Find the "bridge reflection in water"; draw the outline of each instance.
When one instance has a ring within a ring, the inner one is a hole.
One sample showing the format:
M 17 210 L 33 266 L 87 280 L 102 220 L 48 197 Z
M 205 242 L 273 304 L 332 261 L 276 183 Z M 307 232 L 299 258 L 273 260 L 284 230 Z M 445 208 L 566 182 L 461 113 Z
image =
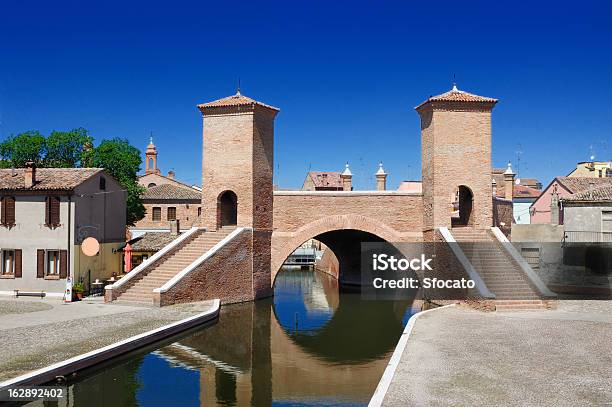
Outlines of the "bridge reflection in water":
M 312 271 L 285 271 L 277 275 L 274 299 L 223 307 L 218 323 L 143 356 L 137 356 L 77 382 L 70 387 L 75 405 L 174 405 L 225 406 L 312 405 L 366 405 L 382 375 L 407 319 L 413 311 L 409 301 L 361 301 L 359 293 L 340 293 L 337 280 L 330 276 Z

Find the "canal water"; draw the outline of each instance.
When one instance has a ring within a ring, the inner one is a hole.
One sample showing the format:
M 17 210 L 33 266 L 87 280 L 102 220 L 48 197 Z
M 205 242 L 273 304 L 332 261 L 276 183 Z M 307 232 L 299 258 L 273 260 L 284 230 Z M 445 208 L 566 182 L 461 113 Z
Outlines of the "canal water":
M 376 301 L 362 300 L 359 292 L 346 292 L 339 288 L 337 280 L 319 272 L 299 270 L 283 270 L 277 275 L 274 297 L 266 300 L 222 307 L 218 323 L 191 332 L 178 339 L 129 356 L 97 370 L 80 374 L 68 384 L 69 406 L 271 406 L 365 406 L 374 392 L 408 318 L 414 311 L 409 301 Z

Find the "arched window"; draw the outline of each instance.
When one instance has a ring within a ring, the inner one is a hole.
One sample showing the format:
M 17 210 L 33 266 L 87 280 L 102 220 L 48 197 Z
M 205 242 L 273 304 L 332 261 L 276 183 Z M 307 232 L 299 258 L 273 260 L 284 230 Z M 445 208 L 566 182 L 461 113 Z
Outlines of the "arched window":
M 218 227 L 229 226 L 233 226 L 237 225 L 237 198 L 236 194 L 232 191 L 228 190 L 220 194 L 218 198 L 217 205 L 217 223 Z
M 149 183 L 147 187 L 149 188 L 154 187 L 157 185 L 154 183 Z

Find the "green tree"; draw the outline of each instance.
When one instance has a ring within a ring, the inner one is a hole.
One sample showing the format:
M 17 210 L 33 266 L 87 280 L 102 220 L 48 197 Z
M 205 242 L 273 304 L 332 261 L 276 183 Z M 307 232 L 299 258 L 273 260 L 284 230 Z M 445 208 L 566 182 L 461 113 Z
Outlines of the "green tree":
M 137 181 L 137 174 L 140 169 L 142 160 L 140 151 L 124 139 L 117 138 L 109 140 L 104 140 L 88 154 L 84 160 L 84 164 L 91 167 L 105 168 L 127 191 L 127 224 L 132 225 L 137 221 L 143 218 L 146 212 L 141 200 L 141 196 L 145 190 Z
M 88 148 L 92 146 L 93 138 L 88 135 L 88 131 L 83 128 L 78 128 L 68 131 L 54 131 L 47 137 L 46 144 L 46 154 L 44 160 L 44 166 L 48 167 L 65 168 L 82 167 L 84 155 L 87 157 Z
M 3 167 L 24 167 L 28 161 L 34 162 L 37 166 L 41 166 L 46 152 L 46 138 L 37 131 L 28 131 L 8 138 L 0 144 L 0 161 Z

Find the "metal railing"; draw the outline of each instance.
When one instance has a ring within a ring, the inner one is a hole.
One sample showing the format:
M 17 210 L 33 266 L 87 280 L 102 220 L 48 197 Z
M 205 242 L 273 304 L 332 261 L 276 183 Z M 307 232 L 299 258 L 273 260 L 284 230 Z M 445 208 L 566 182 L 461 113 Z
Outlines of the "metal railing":
M 564 231 L 563 243 L 612 243 L 612 232 L 602 231 Z

